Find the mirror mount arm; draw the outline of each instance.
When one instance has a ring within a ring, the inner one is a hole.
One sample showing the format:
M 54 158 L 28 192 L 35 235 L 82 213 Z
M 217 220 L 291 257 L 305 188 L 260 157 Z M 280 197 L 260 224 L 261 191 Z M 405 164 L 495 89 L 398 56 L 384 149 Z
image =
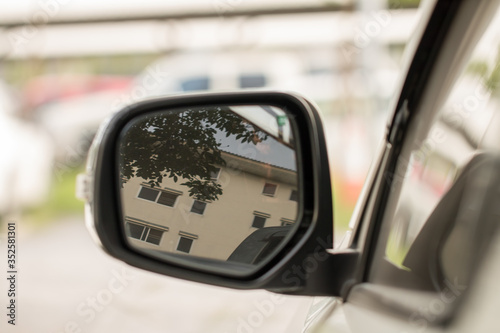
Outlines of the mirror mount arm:
M 285 290 L 278 288 L 268 288 L 267 290 L 272 292 L 289 295 L 324 296 L 330 296 L 339 297 L 345 299 L 349 291 L 356 283 L 355 276 L 358 266 L 359 252 L 354 250 L 346 249 L 348 250 L 325 252 L 317 252 L 303 260 L 302 264 L 297 264 L 293 265 L 279 276 L 282 281 L 295 283 L 298 287 L 296 291 Z

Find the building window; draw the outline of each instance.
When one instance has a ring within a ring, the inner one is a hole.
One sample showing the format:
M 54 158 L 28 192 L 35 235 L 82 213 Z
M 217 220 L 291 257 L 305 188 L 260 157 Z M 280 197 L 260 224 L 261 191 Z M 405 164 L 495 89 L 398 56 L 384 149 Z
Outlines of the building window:
M 150 243 L 152 244 L 159 245 L 163 234 L 164 230 L 159 229 L 144 225 L 129 222 L 127 223 L 128 229 L 128 233 L 129 237 Z
M 176 200 L 179 195 L 180 194 L 177 194 L 169 192 L 162 192 L 159 197 L 157 203 L 167 206 L 172 207 L 175 205 Z
M 266 77 L 262 74 L 244 74 L 239 77 L 239 86 L 242 88 L 255 88 L 262 87 L 266 86 L 267 82 Z
M 217 181 L 219 177 L 221 169 L 222 168 L 215 168 L 215 171 L 211 172 L 210 173 L 210 179 L 214 181 Z
M 175 204 L 177 197 L 183 193 L 178 191 L 172 190 L 164 190 L 156 189 L 142 185 L 139 193 L 138 198 L 158 203 L 166 206 L 173 207 Z
M 253 220 L 252 227 L 257 228 L 263 228 L 265 225 L 267 219 L 270 218 L 270 215 L 268 214 L 256 211 L 253 212 L 254 216 Z
M 269 183 L 265 183 L 264 188 L 262 193 L 267 196 L 274 196 L 276 192 L 277 188 L 277 185 L 275 184 Z
M 281 226 L 286 226 L 291 225 L 296 221 L 289 219 L 285 218 L 281 218 L 280 220 L 281 222 Z
M 261 216 L 256 216 L 258 215 L 254 216 L 254 221 L 253 219 L 252 227 L 257 228 L 263 228 L 265 224 L 266 220 L 267 219 Z
M 208 203 L 196 200 L 193 203 L 193 204 L 190 211 L 197 214 L 203 215 L 207 204 Z
M 181 82 L 181 87 L 182 91 L 195 91 L 208 90 L 210 83 L 210 81 L 208 77 L 202 76 L 200 77 L 195 77 L 188 79 L 185 80 Z
M 140 191 L 138 197 L 143 199 L 155 202 L 157 197 L 158 197 L 159 190 L 157 190 L 150 188 L 142 186 Z
M 177 251 L 183 252 L 186 253 L 190 253 L 192 246 L 194 240 L 198 238 L 198 236 L 196 235 L 181 231 L 179 234 L 180 235 L 179 242 L 177 246 Z
M 298 191 L 296 190 L 292 190 L 291 193 L 290 198 L 289 200 L 298 202 Z
M 186 252 L 184 253 L 189 253 L 191 249 L 193 241 L 194 240 L 189 238 L 183 237 L 181 236 L 177 247 L 177 251 Z
M 145 230 L 145 226 L 132 223 L 128 223 L 127 225 L 128 225 L 129 236 L 136 239 L 142 240 L 142 236 Z

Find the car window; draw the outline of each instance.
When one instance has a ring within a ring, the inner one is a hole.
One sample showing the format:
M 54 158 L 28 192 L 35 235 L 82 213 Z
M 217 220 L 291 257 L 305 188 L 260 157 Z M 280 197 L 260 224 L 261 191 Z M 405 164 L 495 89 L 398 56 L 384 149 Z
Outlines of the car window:
M 267 82 L 267 81 L 266 77 L 262 74 L 243 74 L 239 76 L 239 87 L 242 88 L 257 88 L 266 86 Z
M 377 247 L 369 280 L 381 284 L 429 291 L 442 290 L 451 284 L 466 285 L 481 243 L 481 233 L 488 228 L 481 212 L 487 199 L 488 184 L 500 170 L 495 170 L 500 152 L 500 90 L 498 84 L 500 73 L 500 14 L 497 12 L 488 27 L 477 42 L 458 79 L 453 85 L 445 103 L 435 111 L 428 123 L 425 118 L 417 118 L 412 121 L 409 131 L 416 134 L 407 141 L 403 149 L 410 152 L 400 154 L 395 172 L 391 177 L 392 184 L 381 232 L 381 240 Z
M 194 77 L 196 78 L 191 78 L 184 80 L 180 83 L 181 87 L 181 90 L 186 92 L 189 91 L 197 91 L 208 90 L 209 88 L 209 78 L 207 77 Z

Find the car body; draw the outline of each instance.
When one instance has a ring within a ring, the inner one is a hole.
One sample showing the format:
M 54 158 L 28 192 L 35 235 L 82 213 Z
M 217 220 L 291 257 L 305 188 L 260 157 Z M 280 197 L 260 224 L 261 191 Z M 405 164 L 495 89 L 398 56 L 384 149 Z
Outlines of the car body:
M 88 200 L 87 210 L 91 230 L 109 254 L 132 265 L 162 274 L 210 284 L 242 289 L 265 289 L 280 293 L 326 297 L 315 301 L 303 328 L 304 332 L 445 332 L 499 331 L 500 323 L 494 310 L 498 308 L 498 278 L 500 274 L 500 258 L 498 230 L 498 190 L 500 186 L 499 103 L 498 92 L 499 64 L 499 1 L 439 1 L 425 2 L 419 27 L 409 48 L 406 75 L 391 108 L 393 112 L 352 219 L 349 237 L 341 246 L 333 247 L 330 179 L 321 121 L 313 104 L 300 96 L 273 92 L 205 94 L 152 100 L 129 106 L 103 127 L 95 143 L 86 178 L 88 186 L 83 194 Z M 156 254 L 135 248 L 125 239 L 120 215 L 125 201 L 120 201 L 116 155 L 120 145 L 120 137 L 135 118 L 163 110 L 168 117 L 180 108 L 188 109 L 194 106 L 245 105 L 278 106 L 287 111 L 294 130 L 295 144 L 299 190 L 297 219 L 293 228 L 263 262 L 247 268 L 225 262 Z

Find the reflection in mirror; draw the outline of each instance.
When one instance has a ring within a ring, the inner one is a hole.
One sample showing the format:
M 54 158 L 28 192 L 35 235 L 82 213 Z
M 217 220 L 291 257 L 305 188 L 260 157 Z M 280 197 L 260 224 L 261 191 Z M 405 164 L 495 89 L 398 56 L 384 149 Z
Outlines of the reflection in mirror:
M 283 245 L 292 230 L 297 217 L 299 192 L 294 137 L 289 118 L 282 109 L 267 105 L 240 105 L 236 106 L 217 106 L 170 110 L 146 115 L 133 119 L 123 132 L 119 144 L 119 167 L 121 179 L 121 198 L 126 236 L 131 247 L 154 256 L 175 260 L 191 256 L 243 264 L 249 269 L 269 258 Z

